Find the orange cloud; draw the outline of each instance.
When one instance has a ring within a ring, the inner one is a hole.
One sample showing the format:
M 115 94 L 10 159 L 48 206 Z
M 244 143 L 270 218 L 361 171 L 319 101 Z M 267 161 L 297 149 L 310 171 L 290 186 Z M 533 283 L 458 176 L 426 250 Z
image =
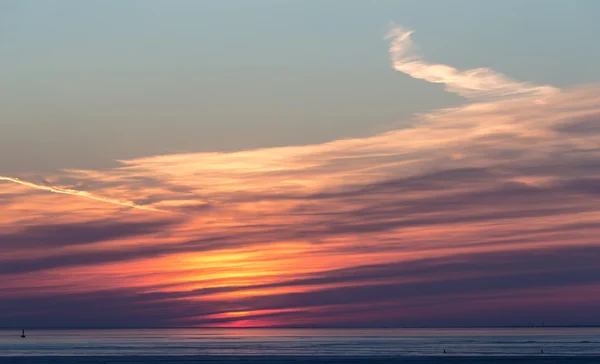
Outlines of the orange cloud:
M 122 161 L 120 167 L 108 170 L 66 170 L 47 177 L 56 185 L 78 185 L 77 189 L 53 187 L 3 176 L 0 218 L 0 280 L 0 317 L 10 325 L 26 318 L 62 325 L 88 319 L 90 310 L 101 306 L 105 324 L 192 325 L 239 327 L 251 325 L 375 324 L 383 325 L 434 320 L 441 315 L 454 322 L 475 322 L 464 313 L 492 302 L 499 307 L 510 307 L 516 317 L 532 315 L 531 304 L 541 292 L 571 292 L 586 287 L 589 298 L 598 297 L 600 212 L 600 127 L 600 87 L 592 85 L 560 90 L 514 81 L 489 69 L 460 72 L 450 66 L 430 64 L 411 53 L 410 31 L 393 30 L 391 52 L 394 69 L 427 81 L 446 84 L 449 91 L 483 101 L 416 116 L 411 127 L 360 138 L 337 140 L 322 144 L 261 149 L 227 153 L 192 153 L 154 156 Z M 553 302 L 557 315 L 582 303 L 577 300 Z M 155 210 L 176 212 L 156 215 Z

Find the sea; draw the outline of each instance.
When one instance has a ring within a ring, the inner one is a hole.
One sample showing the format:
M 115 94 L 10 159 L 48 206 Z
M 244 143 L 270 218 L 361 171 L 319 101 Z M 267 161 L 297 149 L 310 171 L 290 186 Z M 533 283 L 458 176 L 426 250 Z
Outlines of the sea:
M 492 328 L 424 329 L 420 328 L 386 329 L 211 329 L 204 328 L 172 329 L 66 330 L 26 330 L 27 338 L 20 338 L 21 330 L 0 330 L 0 363 L 64 364 L 77 363 L 115 364 L 134 363 L 379 363 L 592 363 L 600 363 L 600 328 Z

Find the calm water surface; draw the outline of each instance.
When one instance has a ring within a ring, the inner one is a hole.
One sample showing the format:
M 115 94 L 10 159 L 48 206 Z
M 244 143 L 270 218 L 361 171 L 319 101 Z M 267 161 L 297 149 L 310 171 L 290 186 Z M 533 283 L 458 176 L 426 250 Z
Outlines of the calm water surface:
M 20 330 L 0 330 L 0 356 L 106 356 L 147 355 L 156 356 L 199 355 L 262 355 L 379 356 L 399 355 L 414 356 L 440 355 L 444 348 L 449 355 L 488 356 L 518 356 L 539 355 L 542 348 L 546 355 L 568 355 L 577 356 L 600 355 L 600 328 L 524 328 L 504 329 L 256 329 L 168 329 L 120 330 L 28 330 L 26 339 L 20 338 Z

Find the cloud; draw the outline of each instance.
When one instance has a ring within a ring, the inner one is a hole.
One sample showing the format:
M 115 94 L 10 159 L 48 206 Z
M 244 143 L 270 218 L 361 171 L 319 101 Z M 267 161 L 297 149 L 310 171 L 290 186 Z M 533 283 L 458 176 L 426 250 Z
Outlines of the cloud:
M 26 227 L 22 230 L 10 233 L 0 233 L 0 245 L 4 248 L 12 250 L 44 248 L 54 248 L 122 239 L 133 236 L 141 237 L 147 234 L 154 233 L 170 227 L 174 223 L 171 221 L 152 220 L 143 222 L 131 221 L 101 221 L 88 221 L 83 223 L 35 225 Z
M 60 293 L 50 296 L 37 291 L 21 296 L 6 297 L 0 291 L 0 312 L 27 312 L 27 315 L 12 315 L 6 319 L 17 324 L 24 317 L 35 317 L 39 326 L 64 325 L 63 319 L 72 326 L 82 326 L 81 322 L 91 323 L 99 327 L 165 325 L 192 317 L 195 324 L 220 324 L 235 323 L 238 318 L 227 313 L 247 311 L 250 318 L 278 318 L 279 325 L 292 325 L 312 316 L 318 317 L 321 324 L 336 324 L 338 315 L 350 315 L 357 323 L 363 323 L 365 314 L 374 313 L 374 308 L 386 310 L 386 317 L 376 317 L 381 323 L 404 322 L 420 316 L 423 310 L 429 311 L 429 307 L 443 311 L 420 323 L 434 324 L 444 314 L 447 320 L 459 321 L 465 310 L 489 312 L 490 302 L 509 300 L 510 306 L 520 299 L 524 301 L 577 288 L 583 291 L 576 304 L 597 300 L 600 295 L 599 269 L 596 263 L 600 255 L 599 248 L 576 247 L 570 248 L 561 247 L 556 249 L 539 248 L 525 253 L 511 252 L 459 255 L 385 264 L 372 264 L 315 273 L 308 277 L 250 286 L 211 287 L 191 290 L 136 292 L 123 288 L 112 288 L 87 292 Z M 241 297 L 235 300 L 218 295 L 271 288 L 271 294 Z M 532 311 L 517 306 L 511 313 L 511 320 L 527 321 Z M 439 303 L 451 306 L 463 306 L 463 311 L 449 315 Z M 286 290 L 291 287 L 313 287 L 309 290 L 281 293 L 276 290 Z M 86 314 L 91 309 L 98 313 L 90 320 Z M 560 305 L 554 311 L 567 319 Z M 594 309 L 590 307 L 586 309 L 587 315 L 594 315 Z M 571 260 L 563 259 L 566 253 Z
M 226 153 L 195 153 L 160 155 L 121 161 L 118 167 L 105 170 L 64 170 L 50 176 L 29 175 L 27 180 L 49 180 L 52 184 L 77 186 L 85 192 L 10 179 L 0 192 L 0 279 L 4 282 L 0 294 L 0 319 L 12 323 L 47 321 L 48 325 L 61 321 L 129 325 L 268 325 L 325 323 L 329 325 L 384 325 L 404 323 L 482 323 L 488 316 L 496 324 L 528 319 L 542 305 L 562 323 L 574 323 L 586 312 L 590 321 L 600 322 L 600 316 L 587 305 L 600 297 L 597 267 L 600 222 L 600 129 L 593 127 L 600 118 L 600 85 L 588 85 L 562 89 L 517 82 L 486 68 L 462 72 L 448 66 L 431 65 L 411 53 L 410 33 L 397 29 L 392 32 L 393 68 L 428 81 L 446 84 L 448 89 L 473 99 L 472 103 L 415 116 L 410 127 L 373 135 L 312 145 L 258 149 Z M 133 214 L 119 201 L 137 201 L 125 204 L 177 213 L 170 215 L 149 213 Z M 101 296 L 107 300 L 101 317 L 88 317 L 86 312 L 99 311 Z M 90 196 L 109 196 L 102 205 L 92 201 Z M 78 320 L 67 319 L 73 309 Z
M 441 64 L 431 64 L 423 61 L 410 37 L 415 31 L 407 30 L 397 26 L 391 29 L 386 38 L 392 41 L 389 49 L 394 69 L 415 78 L 424 80 L 429 82 L 445 84 L 447 90 L 471 99 L 494 99 L 508 97 L 546 97 L 557 92 L 556 88 L 549 86 L 538 86 L 513 80 L 502 74 L 488 68 L 482 68 L 460 71 L 453 67 Z
M 79 196 L 87 198 L 98 201 L 139 209 L 143 210 L 159 212 L 162 211 L 150 207 L 138 205 L 132 202 L 128 201 L 121 201 L 113 199 L 106 198 L 95 195 L 85 191 L 79 191 L 71 189 L 60 188 L 56 187 L 51 187 L 40 185 L 25 181 L 15 178 L 10 177 L 0 176 L 0 181 L 6 181 L 19 184 L 25 186 L 40 190 L 42 190 L 60 194 L 66 194 L 75 196 Z

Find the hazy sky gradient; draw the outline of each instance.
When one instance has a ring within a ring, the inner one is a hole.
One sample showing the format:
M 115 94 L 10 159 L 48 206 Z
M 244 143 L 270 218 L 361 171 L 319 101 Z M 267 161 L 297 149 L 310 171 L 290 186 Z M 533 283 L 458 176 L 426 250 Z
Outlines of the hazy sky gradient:
M 600 293 L 600 49 L 594 37 L 600 30 L 593 17 L 600 8 L 595 1 L 483 1 L 252 1 L 114 1 L 5 1 L 0 4 L 0 273 L 0 324 L 12 327 L 121 326 L 315 326 L 505 325 L 544 321 L 548 324 L 600 324 L 598 308 Z
M 391 73 L 383 37 L 391 20 L 420 31 L 414 36 L 430 60 L 463 68 L 490 67 L 519 79 L 560 86 L 600 81 L 600 47 L 594 36 L 600 33 L 600 27 L 594 16 L 600 9 L 596 1 L 439 1 L 242 1 L 18 1 L 0 2 L 0 154 L 12 156 L 0 159 L 0 172 L 52 171 L 61 168 L 102 168 L 115 165 L 113 160 L 176 152 L 227 151 L 259 147 L 308 144 L 345 137 L 367 135 L 406 122 L 413 113 L 458 104 L 462 99 L 444 93 L 440 87 Z

